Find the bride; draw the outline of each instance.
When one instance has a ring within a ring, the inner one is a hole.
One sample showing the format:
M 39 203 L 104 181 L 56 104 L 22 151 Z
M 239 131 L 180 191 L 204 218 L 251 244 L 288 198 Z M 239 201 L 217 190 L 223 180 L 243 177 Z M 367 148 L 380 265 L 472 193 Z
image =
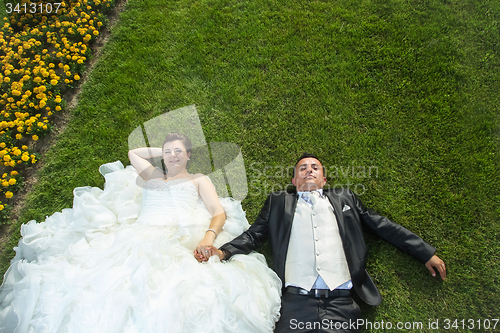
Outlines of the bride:
M 202 174 L 189 174 L 185 169 L 191 153 L 191 142 L 185 135 L 170 132 L 166 137 L 162 148 L 140 148 L 128 151 L 132 166 L 124 168 L 120 162 L 105 164 L 99 169 L 106 179 L 104 190 L 88 187 L 75 188 L 73 207 L 48 217 L 45 222 L 31 221 L 21 227 L 22 236 L 0 290 L 0 332 L 61 332 L 135 332 L 140 333 L 155 332 L 272 332 L 279 315 L 281 283 L 273 271 L 268 268 L 262 255 L 236 256 L 222 263 L 217 256 L 209 257 L 207 249 L 213 245 L 218 247 L 241 233 L 248 225 L 240 203 L 229 198 L 219 198 L 210 180 Z M 151 165 L 145 158 L 163 156 L 167 174 Z

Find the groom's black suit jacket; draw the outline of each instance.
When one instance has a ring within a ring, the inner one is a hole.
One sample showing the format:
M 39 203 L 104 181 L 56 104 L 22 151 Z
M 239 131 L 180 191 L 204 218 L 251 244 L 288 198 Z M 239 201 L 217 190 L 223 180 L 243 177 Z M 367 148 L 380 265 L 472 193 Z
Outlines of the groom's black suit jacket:
M 436 249 L 422 240 L 419 236 L 370 209 L 367 209 L 352 191 L 341 188 L 323 190 L 333 207 L 352 280 L 354 290 L 363 301 L 371 305 L 378 305 L 381 301 L 381 296 L 366 270 L 366 263 L 367 249 L 363 235 L 363 230 L 377 235 L 389 242 L 404 252 L 411 254 L 424 263 L 432 257 Z M 261 245 L 264 241 L 269 240 L 271 246 L 275 271 L 284 284 L 285 278 L 285 265 L 288 246 L 301 246 L 301 244 L 289 244 L 292 225 L 298 198 L 298 193 L 276 192 L 269 195 L 258 217 L 248 230 L 230 242 L 223 245 L 220 249 L 229 251 L 230 255 L 241 254 L 247 254 Z

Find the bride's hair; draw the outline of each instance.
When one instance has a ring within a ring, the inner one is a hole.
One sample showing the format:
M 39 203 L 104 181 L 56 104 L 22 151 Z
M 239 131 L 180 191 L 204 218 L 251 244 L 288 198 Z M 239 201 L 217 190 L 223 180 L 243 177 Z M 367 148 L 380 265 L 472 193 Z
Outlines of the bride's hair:
M 167 134 L 163 143 L 162 148 L 166 143 L 176 141 L 178 140 L 182 142 L 185 148 L 187 153 L 190 153 L 192 150 L 192 144 L 190 139 L 186 136 L 182 134 L 176 132 L 172 132 L 172 133 Z

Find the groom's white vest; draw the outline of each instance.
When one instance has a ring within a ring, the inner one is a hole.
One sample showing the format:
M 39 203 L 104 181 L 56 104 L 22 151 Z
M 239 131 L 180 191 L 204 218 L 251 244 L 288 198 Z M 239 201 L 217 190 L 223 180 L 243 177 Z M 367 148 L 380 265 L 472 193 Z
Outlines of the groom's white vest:
M 330 203 L 326 197 L 317 199 L 316 203 L 312 206 L 299 196 L 293 221 L 285 268 L 285 283 L 300 287 L 309 291 L 320 274 L 328 286 L 332 290 L 351 279 L 338 227 L 337 221 Z

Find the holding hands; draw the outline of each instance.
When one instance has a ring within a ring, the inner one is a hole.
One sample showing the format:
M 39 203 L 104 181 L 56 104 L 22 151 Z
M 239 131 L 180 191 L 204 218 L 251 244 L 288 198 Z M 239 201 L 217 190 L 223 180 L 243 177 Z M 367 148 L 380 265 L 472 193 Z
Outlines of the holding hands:
M 200 262 L 208 261 L 208 260 L 211 256 L 216 255 L 218 256 L 220 260 L 223 260 L 226 254 L 222 251 L 217 249 L 214 245 L 203 246 L 201 242 L 195 250 L 194 253 L 195 258 Z
M 216 237 L 216 232 L 212 229 L 208 229 L 204 237 L 200 243 L 198 245 L 194 251 L 194 255 L 195 257 L 199 262 L 204 261 L 208 261 L 209 257 L 212 255 L 211 252 L 211 248 L 214 248 L 213 243 Z

